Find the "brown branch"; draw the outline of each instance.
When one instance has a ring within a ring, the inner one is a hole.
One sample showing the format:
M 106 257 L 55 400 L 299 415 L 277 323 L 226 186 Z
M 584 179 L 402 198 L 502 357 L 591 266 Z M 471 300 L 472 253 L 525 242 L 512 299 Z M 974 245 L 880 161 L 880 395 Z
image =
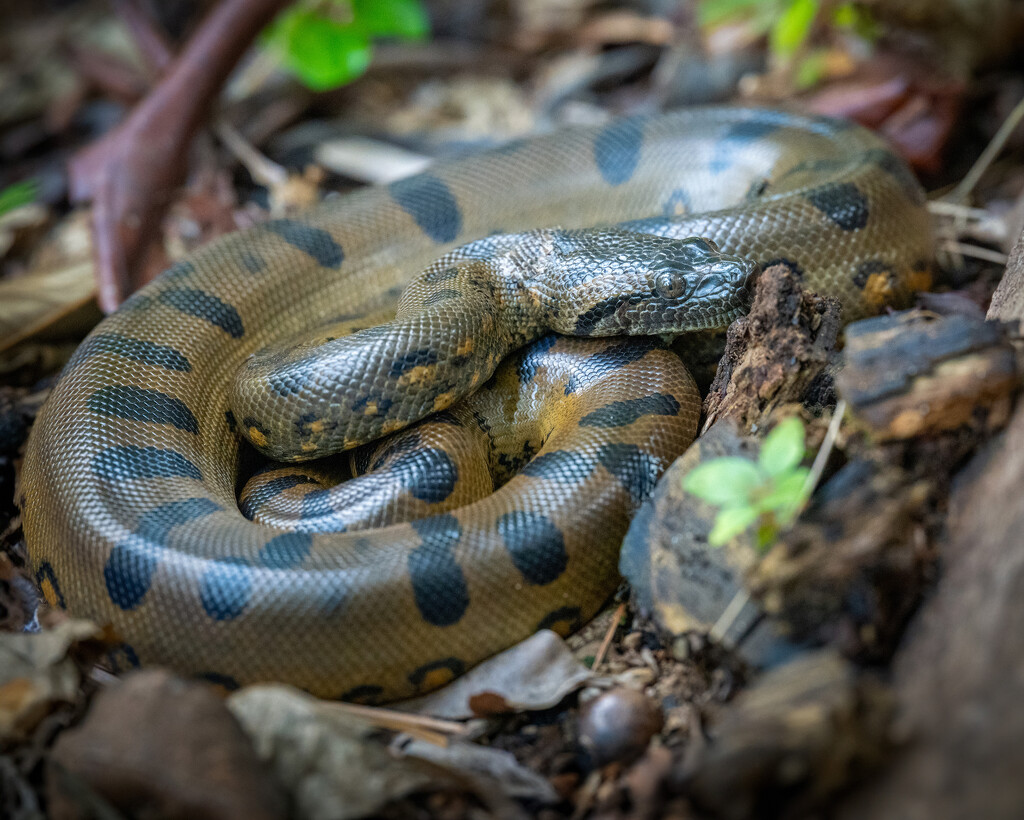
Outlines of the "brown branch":
M 72 158 L 70 170 L 71 196 L 75 201 L 93 199 L 93 224 L 100 308 L 112 311 L 125 296 L 140 285 L 140 266 L 151 246 L 173 191 L 185 177 L 187 149 L 228 75 L 257 34 L 291 0 L 222 0 L 202 24 L 153 90 L 116 129 Z

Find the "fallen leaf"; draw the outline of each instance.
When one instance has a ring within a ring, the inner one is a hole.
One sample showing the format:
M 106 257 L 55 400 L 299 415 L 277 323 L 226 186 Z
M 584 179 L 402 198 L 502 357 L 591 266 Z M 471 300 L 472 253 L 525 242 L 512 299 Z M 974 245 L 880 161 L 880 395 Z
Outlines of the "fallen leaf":
M 90 621 L 68 619 L 52 630 L 34 633 L 25 632 L 0 634 L 0 745 L 25 739 L 42 718 L 58 703 L 68 703 L 77 700 L 82 675 L 81 666 L 74 656 L 77 648 L 83 643 L 100 639 L 102 631 Z
M 0 280 L 0 351 L 7 350 L 20 342 L 53 325 L 89 303 L 94 298 L 96 289 L 86 213 L 82 212 L 70 217 L 59 224 L 33 259 L 30 270 L 23 275 Z
M 539 801 L 543 803 L 553 803 L 558 801 L 558 794 L 547 779 L 522 765 L 510 752 L 461 740 L 456 740 L 443 747 L 420 740 L 411 740 L 400 747 L 406 757 L 428 761 L 463 777 L 475 785 L 476 792 L 494 795 L 496 786 L 503 795 L 509 798 Z
M 444 688 L 426 696 L 401 703 L 399 708 L 450 719 L 465 719 L 471 717 L 550 708 L 591 679 L 591 671 L 578 662 L 562 638 L 551 630 L 542 630 L 519 644 L 479 665 Z
M 278 779 L 291 795 L 296 816 L 305 820 L 350 820 L 374 814 L 387 803 L 416 791 L 432 790 L 459 785 L 444 770 L 425 760 L 412 757 L 398 757 L 376 733 L 376 728 L 327 702 L 316 699 L 294 688 L 280 685 L 258 685 L 244 688 L 228 697 L 228 706 L 252 739 L 261 758 L 268 760 Z

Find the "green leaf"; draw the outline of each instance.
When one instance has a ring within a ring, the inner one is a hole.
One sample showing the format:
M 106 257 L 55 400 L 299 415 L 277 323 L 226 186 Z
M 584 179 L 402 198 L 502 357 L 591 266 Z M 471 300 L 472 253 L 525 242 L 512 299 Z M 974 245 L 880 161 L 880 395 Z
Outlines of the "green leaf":
M 763 441 L 759 454 L 758 461 L 763 470 L 772 476 L 778 476 L 800 464 L 805 454 L 804 437 L 804 425 L 798 417 L 790 417 L 778 424 Z
M 764 4 L 764 0 L 701 0 L 697 8 L 697 14 L 698 24 L 703 28 L 713 27 L 728 20 L 757 10 L 758 5 Z
M 794 78 L 794 82 L 797 88 L 802 90 L 811 88 L 819 83 L 825 75 L 827 67 L 828 52 L 825 48 L 812 52 L 798 62 Z
M 799 467 L 777 479 L 773 488 L 767 493 L 756 500 L 755 505 L 760 511 L 776 511 L 783 522 L 789 524 L 788 520 L 804 500 L 803 488 L 810 471 L 807 468 Z
M 762 485 L 766 478 L 754 463 L 746 459 L 738 457 L 721 457 L 704 463 L 691 470 L 683 479 L 683 486 L 686 491 L 711 504 L 718 506 L 740 506 L 748 503 L 754 489 Z
M 268 33 L 268 41 L 281 52 L 282 62 L 313 90 L 325 90 L 337 87 L 359 76 L 368 68 L 371 55 L 371 45 L 366 35 L 352 24 L 338 22 L 322 15 L 311 9 L 297 7 L 279 17 Z
M 790 0 L 788 6 L 772 28 L 769 45 L 772 53 L 783 58 L 792 57 L 808 39 L 815 19 L 819 10 L 820 0 Z
M 38 183 L 33 179 L 27 179 L 8 186 L 0 191 L 0 215 L 34 201 L 38 192 Z
M 393 37 L 410 40 L 424 39 L 429 34 L 429 21 L 424 8 L 418 0 L 351 0 L 355 23 L 365 35 L 372 37 Z
M 759 514 L 754 508 L 747 506 L 724 509 L 719 512 L 712 529 L 708 537 L 708 541 L 711 546 L 722 546 L 738 535 L 746 530 L 757 521 Z

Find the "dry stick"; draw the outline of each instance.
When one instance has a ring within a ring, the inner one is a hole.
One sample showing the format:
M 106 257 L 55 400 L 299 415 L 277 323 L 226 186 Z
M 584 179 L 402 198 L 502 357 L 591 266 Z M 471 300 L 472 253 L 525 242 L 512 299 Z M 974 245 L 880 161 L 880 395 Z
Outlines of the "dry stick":
M 470 734 L 470 729 L 466 724 L 419 714 L 378 707 L 340 702 L 321 705 L 325 708 L 354 717 L 374 726 L 408 734 L 438 745 L 446 745 L 450 736 L 466 736 Z
M 940 250 L 953 254 L 980 259 L 1002 265 L 1006 264 L 1008 260 L 1008 255 L 998 251 L 994 251 L 980 246 L 976 246 L 950 239 L 943 239 L 940 243 Z
M 591 669 L 595 671 L 603 661 L 606 654 L 609 648 L 619 623 L 624 615 L 626 610 L 626 603 L 622 602 L 617 608 L 614 614 L 610 625 L 594 659 Z
M 949 202 L 958 203 L 963 202 L 1002 149 L 1016 127 L 1024 117 L 1024 98 L 1014 108 L 1004 121 L 988 145 L 964 177 L 944 199 Z
M 211 12 L 153 90 L 116 129 L 71 159 L 71 193 L 73 200 L 91 199 L 100 307 L 109 312 L 138 284 L 138 273 L 173 191 L 184 177 L 188 147 L 229 73 L 259 32 L 290 0 L 224 0 Z

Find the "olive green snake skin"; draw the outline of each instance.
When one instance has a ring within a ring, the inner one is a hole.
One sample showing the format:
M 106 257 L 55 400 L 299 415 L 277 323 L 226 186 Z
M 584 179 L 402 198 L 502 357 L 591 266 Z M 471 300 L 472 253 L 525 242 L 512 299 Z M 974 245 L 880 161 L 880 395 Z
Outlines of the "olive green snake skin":
M 233 686 L 268 679 L 289 682 L 323 696 L 376 702 L 426 691 L 543 626 L 566 632 L 590 618 L 617 584 L 617 550 L 632 513 L 695 434 L 700 398 L 677 356 L 649 335 L 680 329 L 662 325 L 670 299 L 710 300 L 709 268 L 738 256 L 761 264 L 784 262 L 813 290 L 838 296 L 848 321 L 903 302 L 929 285 L 932 238 L 921 189 L 909 170 L 870 133 L 843 122 L 766 110 L 710 108 L 619 120 L 601 127 L 560 132 L 436 166 L 417 176 L 327 201 L 299 218 L 278 220 L 214 241 L 167 271 L 98 326 L 71 360 L 34 426 L 22 476 L 24 528 L 35 578 L 49 603 L 111 627 L 121 642 L 112 659 L 119 668 L 157 662 Z M 648 259 L 631 282 L 613 266 L 575 280 L 549 267 L 550 251 L 573 254 L 573 230 L 614 225 L 675 241 L 697 235 L 715 241 L 696 283 L 679 287 Z M 427 489 L 400 488 L 386 505 L 403 507 L 404 524 L 354 514 L 359 500 L 338 502 L 327 467 L 313 466 L 309 478 L 291 477 L 284 465 L 256 466 L 253 445 L 284 461 L 390 434 L 390 439 L 355 450 L 356 471 L 402 464 L 395 475 L 424 477 Z M 550 322 L 489 310 L 504 295 L 484 286 L 466 253 L 435 262 L 458 247 L 500 233 L 529 232 L 524 250 L 494 239 L 487 271 L 514 279 L 520 306 L 560 279 L 574 296 L 562 308 L 536 307 Z M 391 315 L 406 284 L 424 270 L 409 294 L 412 318 L 368 332 L 355 355 L 343 340 L 362 314 Z M 485 449 L 449 459 L 448 426 Z M 487 486 L 460 490 L 471 463 L 488 466 Z M 701 322 L 691 310 L 685 329 L 729 321 L 734 309 Z M 603 335 L 608 338 L 564 339 L 547 330 Z M 430 411 L 443 411 L 423 425 L 400 429 Z M 296 333 L 312 329 L 313 341 L 295 342 Z

